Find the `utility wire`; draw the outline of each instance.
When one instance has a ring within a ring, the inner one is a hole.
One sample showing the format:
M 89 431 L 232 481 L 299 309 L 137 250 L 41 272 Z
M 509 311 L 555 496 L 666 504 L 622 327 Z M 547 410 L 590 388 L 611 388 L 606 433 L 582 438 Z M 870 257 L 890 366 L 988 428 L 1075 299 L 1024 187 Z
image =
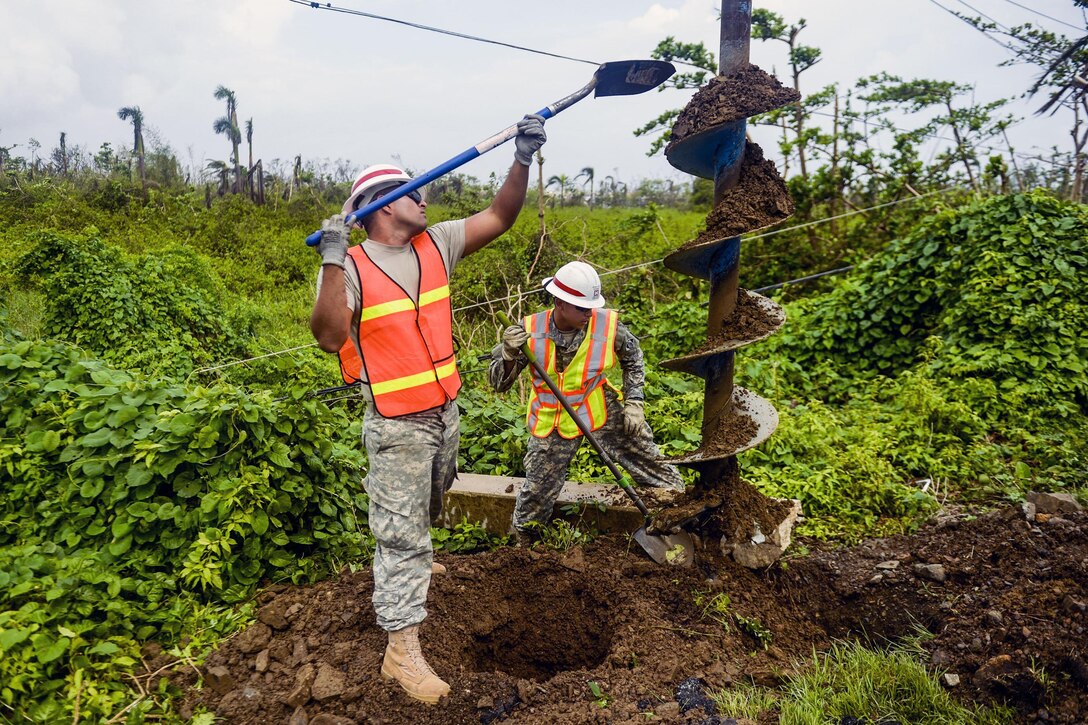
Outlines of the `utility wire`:
M 863 213 L 920 199 L 960 188 L 955 186 L 940 189 L 917 196 L 908 197 L 848 212 L 838 215 L 745 237 L 747 241 L 763 238 L 793 230 L 805 228 Z M 252 358 L 237 360 L 222 364 L 193 371 L 193 374 L 217 370 L 228 367 L 316 346 L 317 342 L 310 344 L 269 353 Z M 543 290 L 542 286 L 530 290 L 455 308 L 451 312 L 460 312 L 480 307 L 488 306 L 501 302 L 527 297 Z M 637 263 L 618 269 L 601 272 L 599 276 L 604 277 L 662 263 L 664 258 Z M 763 291 L 821 276 L 837 273 L 849 268 L 818 273 L 813 276 L 792 280 L 765 288 L 761 288 L 753 291 Z
M 1009 29 L 1008 27 L 991 17 L 969 4 L 964 0 L 956 0 L 962 5 L 966 7 L 992 23 L 998 28 L 1007 33 Z
M 1075 30 L 1083 32 L 1085 28 L 1077 26 L 1046 14 L 1028 6 L 1015 1 L 1016 0 L 1006 0 L 1006 2 L 1053 21 L 1071 28 Z
M 599 66 L 599 62 L 549 52 L 509 43 L 434 27 L 395 18 L 388 17 L 351 9 L 334 6 L 330 3 L 320 3 L 309 0 L 289 0 L 289 2 L 313 8 L 369 18 L 402 25 L 422 30 L 513 49 L 571 61 Z
M 570 61 L 597 66 L 602 64 L 597 61 L 559 54 L 501 41 L 485 38 L 408 21 L 352 9 L 335 6 L 330 3 L 321 3 L 310 0 L 287 0 L 292 3 L 310 7 L 314 9 L 325 10 L 399 24 L 417 29 L 469 40 Z M 671 62 L 706 70 L 702 66 L 677 59 Z
M 955 11 L 943 5 L 935 0 L 929 0 L 929 2 L 975 29 L 980 30 L 966 18 Z M 1014 53 L 1016 49 L 985 32 L 979 31 L 988 39 L 997 44 L 1008 52 Z

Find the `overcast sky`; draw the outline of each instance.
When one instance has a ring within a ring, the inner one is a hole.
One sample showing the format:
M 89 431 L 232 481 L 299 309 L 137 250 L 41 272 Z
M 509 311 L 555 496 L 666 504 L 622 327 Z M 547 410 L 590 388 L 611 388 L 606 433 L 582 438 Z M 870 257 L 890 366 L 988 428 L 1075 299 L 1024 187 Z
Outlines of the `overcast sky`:
M 225 112 L 212 93 L 221 84 L 236 92 L 240 123 L 254 119 L 254 154 L 270 165 L 274 159 L 345 160 L 357 170 L 369 163 L 400 163 L 418 171 L 429 169 L 588 82 L 596 67 L 279 0 L 0 0 L 0 144 L 28 156 L 27 140 L 37 138 L 46 154 L 64 130 L 70 143 L 95 151 L 104 141 L 119 147 L 131 145 L 131 126 L 115 115 L 122 106 L 140 105 L 147 125 L 174 148 L 183 165 L 201 167 L 210 159 L 228 159 L 229 142 L 212 132 L 213 121 Z M 930 78 L 974 84 L 978 103 L 1022 94 L 1039 72 L 1033 67 L 998 67 L 1007 56 L 1003 48 L 928 0 L 767 0 L 754 6 L 774 10 L 788 21 L 808 20 L 799 42 L 821 48 L 824 59 L 802 78 L 802 93 L 835 82 L 848 89 L 857 78 L 883 71 L 909 78 Z M 531 2 L 461 0 L 341 0 L 332 6 L 372 13 L 593 61 L 647 58 L 659 40 L 671 35 L 684 42 L 703 42 L 717 55 L 720 29 L 714 0 L 554 0 Z M 638 96 L 586 99 L 549 121 L 545 173 L 576 175 L 584 166 L 631 183 L 643 177 L 686 179 L 661 157 L 646 158 L 648 142 L 631 131 L 665 110 L 684 106 L 691 93 L 671 90 Z M 970 0 L 970 6 L 1007 26 L 1030 22 L 1075 38 L 1085 33 L 1034 13 L 1026 7 L 1083 29 L 1086 22 L 1069 0 Z M 1010 133 L 1018 152 L 1031 153 L 1054 146 L 1070 149 L 1067 117 L 1034 117 L 1040 99 L 1016 102 L 1010 110 L 1026 119 Z M 786 81 L 785 44 L 752 42 L 751 61 Z M 460 169 L 479 178 L 508 169 L 514 147 L 508 143 Z M 941 5 L 974 15 L 962 0 L 939 0 Z M 771 138 L 756 136 L 776 158 Z

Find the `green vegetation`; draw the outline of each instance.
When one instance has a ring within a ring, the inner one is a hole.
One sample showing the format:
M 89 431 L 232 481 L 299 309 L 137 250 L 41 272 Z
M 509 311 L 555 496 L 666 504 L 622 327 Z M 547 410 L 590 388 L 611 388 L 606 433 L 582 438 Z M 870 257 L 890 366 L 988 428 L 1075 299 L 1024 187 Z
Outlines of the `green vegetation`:
M 822 725 L 849 717 L 876 723 L 890 721 L 906 723 L 953 725 L 996 725 L 1012 722 L 1012 712 L 1002 708 L 965 707 L 959 704 L 918 661 L 922 651 L 916 643 L 906 642 L 884 651 L 874 650 L 853 642 L 834 643 L 827 653 L 814 653 L 812 661 L 793 674 L 778 690 L 742 684 L 712 694 L 723 716 L 754 718 L 776 711 L 782 725 Z
M 312 392 L 339 383 L 334 359 L 315 351 L 307 329 L 315 261 L 299 241 L 327 210 L 312 198 L 257 207 L 242 197 L 227 197 L 206 208 L 189 197 L 149 189 L 146 204 L 133 187 L 114 182 L 90 187 L 43 183 L 0 191 L 0 281 L 7 331 L 0 348 L 0 468 L 8 481 L 0 490 L 0 591 L 0 707 L 18 708 L 41 720 L 69 717 L 76 690 L 85 716 L 112 716 L 132 699 L 127 680 L 145 642 L 199 659 L 201 648 L 246 621 L 245 603 L 263 580 L 310 581 L 342 566 L 365 564 L 372 545 L 366 526 L 366 497 L 355 483 L 365 470 L 358 411 L 350 400 L 325 403 Z M 782 291 L 788 321 L 779 334 L 737 356 L 737 382 L 773 400 L 781 415 L 780 429 L 763 445 L 742 455 L 742 473 L 766 493 L 801 498 L 807 516 L 800 533 L 844 541 L 915 527 L 945 501 L 978 505 L 1018 498 L 1026 489 L 1085 490 L 1085 294 L 1075 282 L 1086 273 L 1084 208 L 1038 193 L 971 200 L 943 197 L 934 213 L 878 249 L 847 278 Z M 663 256 L 697 232 L 701 213 L 653 206 L 642 209 L 552 209 L 544 241 L 531 211 L 502 240 L 459 265 L 454 282 L 462 372 L 462 471 L 519 475 L 524 454 L 523 394 L 496 395 L 486 388 L 483 355 L 498 337 L 488 300 L 532 290 L 553 267 L 580 255 L 613 270 Z M 699 444 L 703 381 L 661 370 L 655 362 L 687 352 L 705 335 L 705 287 L 652 264 L 605 276 L 606 295 L 643 342 L 649 366 L 646 388 L 650 421 L 666 454 L 688 452 Z M 433 531 L 436 549 L 457 552 L 489 549 L 503 542 L 471 523 Z M 572 463 L 571 478 L 611 482 L 611 475 L 586 445 Z M 792 232 L 756 241 L 762 257 L 786 259 L 803 238 Z M 562 549 L 589 540 L 583 525 L 547 526 L 545 544 Z M 736 617 L 725 602 L 723 618 L 766 646 L 759 620 Z M 133 714 L 169 712 L 169 691 L 143 699 Z M 515 314 L 533 312 L 546 302 L 528 297 L 502 303 Z M 913 202 L 892 227 L 905 229 L 922 202 Z M 464 210 L 433 206 L 432 218 L 448 218 Z M 819 270 L 787 263 L 790 276 Z

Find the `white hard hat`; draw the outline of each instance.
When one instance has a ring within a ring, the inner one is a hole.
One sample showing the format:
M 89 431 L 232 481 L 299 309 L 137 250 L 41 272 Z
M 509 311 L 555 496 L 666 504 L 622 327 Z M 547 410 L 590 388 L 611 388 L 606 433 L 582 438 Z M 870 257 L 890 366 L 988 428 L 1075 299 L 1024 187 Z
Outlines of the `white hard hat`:
M 398 167 L 385 164 L 370 165 L 362 171 L 352 186 L 351 193 L 342 208 L 343 214 L 350 214 L 355 207 L 356 198 L 360 200 L 359 209 L 373 201 L 375 193 L 393 186 L 398 186 L 411 180 L 410 176 L 404 171 Z
M 578 261 L 573 261 L 560 268 L 553 277 L 546 278 L 542 283 L 546 291 L 558 298 L 578 307 L 586 309 L 603 307 L 606 303 L 601 293 L 601 283 L 597 272 L 588 264 Z

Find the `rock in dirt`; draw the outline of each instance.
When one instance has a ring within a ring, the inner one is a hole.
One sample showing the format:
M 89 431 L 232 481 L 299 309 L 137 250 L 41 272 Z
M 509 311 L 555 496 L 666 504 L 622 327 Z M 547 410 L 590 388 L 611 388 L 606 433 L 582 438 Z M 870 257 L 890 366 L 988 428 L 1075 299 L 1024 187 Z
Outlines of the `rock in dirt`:
M 314 700 L 320 701 L 339 696 L 344 690 L 344 681 L 343 674 L 338 670 L 325 663 L 320 663 L 316 677 L 311 688 L 311 695 Z
M 229 693 L 235 686 L 235 680 L 226 667 L 222 666 L 215 666 L 207 669 L 205 673 L 205 682 L 207 686 L 222 695 Z
M 281 600 L 276 600 L 258 610 L 258 620 L 266 624 L 276 630 L 282 630 L 290 627 L 285 613 L 286 607 Z
M 762 541 L 758 541 L 754 538 L 739 543 L 734 546 L 732 552 L 733 558 L 742 565 L 751 569 L 760 569 L 768 567 L 780 558 L 789 546 L 791 541 L 791 533 L 796 522 L 801 513 L 801 504 L 799 500 L 788 500 L 790 508 L 785 518 L 768 534 L 760 532 L 764 537 Z
M 945 582 L 947 577 L 944 566 L 939 564 L 923 564 L 919 563 L 914 565 L 914 570 L 915 574 L 922 578 L 928 579 L 940 583 Z
M 1030 492 L 1026 497 L 1027 502 L 1034 504 L 1037 513 L 1044 514 L 1076 513 L 1084 510 L 1083 506 L 1078 502 L 1072 494 L 1060 493 Z
M 288 725 L 309 725 L 309 719 L 305 709 L 302 707 L 297 707 L 288 721 Z
M 254 668 L 256 672 L 263 673 L 267 671 L 269 666 L 270 654 L 269 649 L 264 649 L 259 652 L 254 660 Z
M 946 673 L 942 676 L 942 680 L 945 685 L 950 688 L 958 686 L 960 683 L 960 678 L 958 674 L 952 673 Z
M 272 637 L 272 629 L 264 623 L 259 622 L 252 625 L 237 635 L 236 640 L 236 647 L 242 652 L 246 654 L 254 654 L 267 647 Z

